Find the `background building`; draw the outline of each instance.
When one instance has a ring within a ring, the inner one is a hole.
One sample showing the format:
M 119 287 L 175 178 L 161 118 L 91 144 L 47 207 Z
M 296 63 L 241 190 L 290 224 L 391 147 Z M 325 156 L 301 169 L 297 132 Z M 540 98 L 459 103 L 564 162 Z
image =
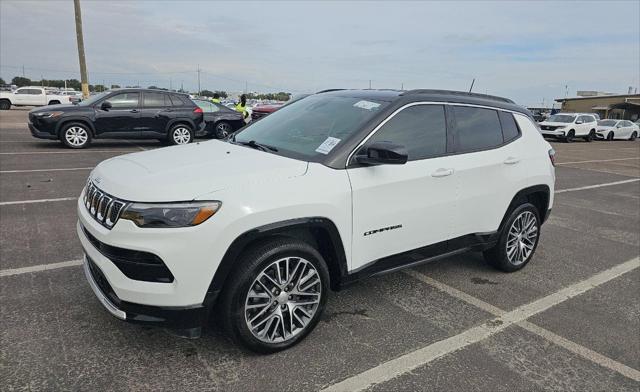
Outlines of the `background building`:
M 605 95 L 601 95 L 585 96 L 579 97 L 556 99 L 555 101 L 561 103 L 561 112 L 597 113 L 602 118 L 623 119 L 635 121 L 640 117 L 640 94 Z

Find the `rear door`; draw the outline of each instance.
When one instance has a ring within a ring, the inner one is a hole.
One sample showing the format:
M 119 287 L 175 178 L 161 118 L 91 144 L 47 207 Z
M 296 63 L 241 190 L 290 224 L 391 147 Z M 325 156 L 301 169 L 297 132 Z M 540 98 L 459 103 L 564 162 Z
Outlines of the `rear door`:
M 457 190 L 457 207 L 454 213 L 453 237 L 458 238 L 470 235 L 495 232 L 499 225 L 514 195 L 526 184 L 527 170 L 522 158 L 524 145 L 521 137 L 521 133 L 511 113 L 488 108 L 455 105 L 450 107 L 454 123 L 455 157 L 454 167 Z
M 401 165 L 357 166 L 352 160 L 347 171 L 351 182 L 353 212 L 352 269 L 358 269 L 373 261 L 433 244 L 439 244 L 429 251 L 439 253 L 446 250 L 446 241 L 451 235 L 452 214 L 455 210 L 455 200 L 456 188 L 452 163 L 453 158 L 447 155 L 447 129 L 444 105 L 412 104 L 391 115 L 356 152 L 375 142 L 388 141 L 405 146 L 409 154 L 408 163 Z M 430 255 L 422 253 L 406 254 L 407 261 L 416 261 Z
M 173 109 L 172 104 L 167 94 L 160 92 L 153 92 L 145 91 L 143 94 L 143 101 L 140 110 L 140 128 L 141 136 L 154 137 L 164 137 L 166 134 L 168 121 L 171 118 Z
M 101 136 L 126 137 L 136 138 L 141 134 L 140 113 L 140 92 L 121 92 L 110 96 L 104 100 L 111 103 L 112 107 L 106 110 L 101 109 L 99 102 L 96 107 L 96 118 L 95 122 L 96 134 Z

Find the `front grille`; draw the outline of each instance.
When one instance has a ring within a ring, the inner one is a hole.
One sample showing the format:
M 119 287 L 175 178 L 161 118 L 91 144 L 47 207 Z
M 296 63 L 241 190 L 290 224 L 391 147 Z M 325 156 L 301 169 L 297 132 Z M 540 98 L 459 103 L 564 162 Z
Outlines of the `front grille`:
M 554 130 L 558 127 L 554 126 L 550 126 L 544 125 L 540 127 L 544 130 Z
M 84 199 L 84 205 L 95 220 L 105 227 L 112 228 L 116 223 L 126 204 L 127 203 L 105 193 L 98 188 L 90 181 L 89 181 L 85 190 Z

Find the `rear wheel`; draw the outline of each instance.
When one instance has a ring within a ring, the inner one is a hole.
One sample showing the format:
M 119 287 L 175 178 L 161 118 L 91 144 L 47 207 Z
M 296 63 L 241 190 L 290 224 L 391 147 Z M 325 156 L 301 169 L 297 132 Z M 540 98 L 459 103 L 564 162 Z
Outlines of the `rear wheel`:
M 227 281 L 220 304 L 221 319 L 227 333 L 235 340 L 253 351 L 265 353 L 280 351 L 298 343 L 316 326 L 324 309 L 329 289 L 329 276 L 326 264 L 322 257 L 313 247 L 302 241 L 283 238 L 265 242 L 253 247 L 244 253 L 238 261 L 238 266 Z
M 60 104 L 60 101 L 56 100 L 53 100 L 49 102 L 48 105 L 53 105 Z
M 614 134 L 613 132 L 609 132 L 607 135 L 606 140 L 611 141 L 614 139 Z
M 565 141 L 566 143 L 570 143 L 573 142 L 573 139 L 575 135 L 575 131 L 574 130 L 570 130 L 565 137 Z
M 11 108 L 11 104 L 10 101 L 6 100 L 0 100 L 0 110 L 8 110 Z
M 595 136 L 595 130 L 591 130 L 587 136 L 585 136 L 585 141 L 590 142 L 592 142 L 594 140 Z
M 184 124 L 177 124 L 172 127 L 169 133 L 168 140 L 169 144 L 177 145 L 190 144 L 193 140 L 193 132 L 189 126 Z
M 539 213 L 536 207 L 529 203 L 524 203 L 514 210 L 511 214 L 500 234 L 498 242 L 494 247 L 484 252 L 484 257 L 487 262 L 493 266 L 503 271 L 508 272 L 516 271 L 524 267 L 531 259 L 537 247 L 540 231 L 540 222 Z
M 634 130 L 630 136 L 629 140 L 631 141 L 635 141 L 638 135 L 639 134 L 635 131 Z
M 215 137 L 219 139 L 223 139 L 229 136 L 233 131 L 233 130 L 232 126 L 228 123 L 224 121 L 219 121 L 221 122 L 216 123 L 214 133 L 215 131 Z
M 61 132 L 59 137 L 62 143 L 66 146 L 70 148 L 77 149 L 81 149 L 86 147 L 90 144 L 91 140 L 91 134 L 88 128 L 85 124 L 79 123 L 71 123 L 64 126 Z

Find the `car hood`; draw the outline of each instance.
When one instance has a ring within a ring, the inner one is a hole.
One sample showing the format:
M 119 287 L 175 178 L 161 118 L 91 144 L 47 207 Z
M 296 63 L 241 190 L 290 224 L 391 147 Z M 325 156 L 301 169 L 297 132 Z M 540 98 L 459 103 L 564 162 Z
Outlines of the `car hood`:
M 102 162 L 93 170 L 90 176 L 95 185 L 107 193 L 127 201 L 152 202 L 188 201 L 213 192 L 249 183 L 265 183 L 305 175 L 308 166 L 308 162 L 288 158 L 242 146 L 215 140 L 118 156 Z
M 540 123 L 539 124 L 539 125 L 552 126 L 559 127 L 564 126 L 568 126 L 572 124 L 570 123 L 552 122 L 544 121 Z
M 596 131 L 605 131 L 612 130 L 616 127 L 610 126 L 598 126 L 596 129 Z
M 65 113 L 86 112 L 93 111 L 93 108 L 88 106 L 82 106 L 71 104 L 57 104 L 55 105 L 49 105 L 36 108 L 32 109 L 29 113 L 34 113 L 34 114 L 38 113 L 56 111 L 61 111 Z

